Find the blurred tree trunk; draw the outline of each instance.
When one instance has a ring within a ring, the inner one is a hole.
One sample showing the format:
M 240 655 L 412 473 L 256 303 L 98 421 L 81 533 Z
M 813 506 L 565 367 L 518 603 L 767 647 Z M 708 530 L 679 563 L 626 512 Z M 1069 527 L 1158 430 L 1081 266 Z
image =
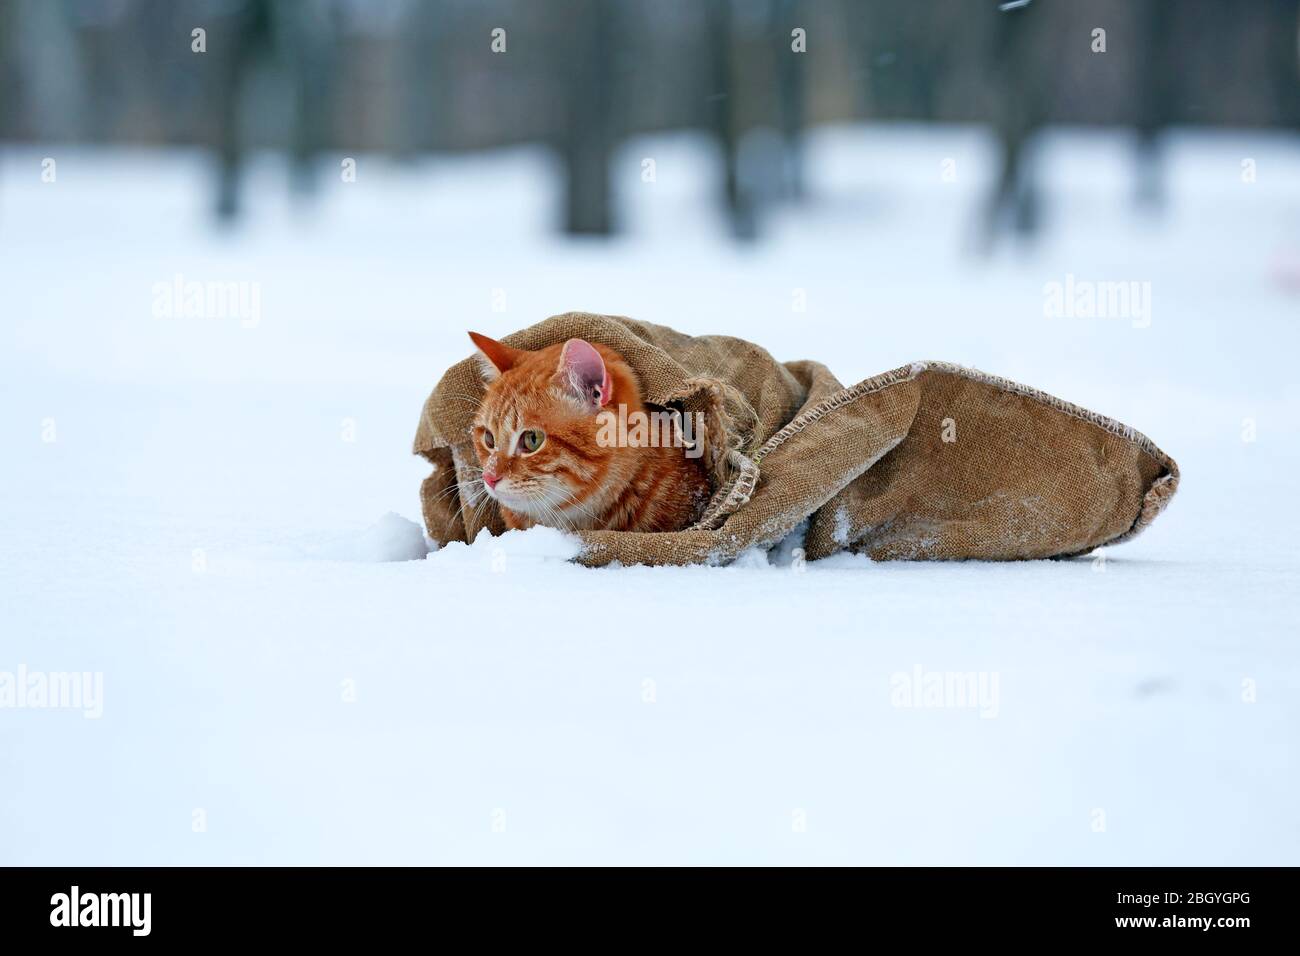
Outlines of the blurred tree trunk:
M 1030 4 L 998 10 L 993 57 L 998 104 L 995 111 L 996 132 L 1002 147 L 1002 162 L 988 206 L 986 222 L 986 245 L 991 246 L 1004 226 L 1026 238 L 1037 233 L 1041 218 L 1040 198 L 1027 157 L 1027 146 L 1044 122 L 1047 113 L 1046 78 L 1043 71 L 1036 69 L 1041 48 L 1036 48 L 1036 31 L 1041 3 Z
M 1300 0 L 1273 0 L 1272 21 L 1270 35 L 1275 38 L 1270 59 L 1271 75 L 1275 78 L 1276 88 L 1275 93 L 1278 113 L 1277 122 L 1280 127 L 1300 130 Z
M 707 0 L 706 16 L 711 73 L 711 89 L 709 96 L 711 125 L 719 144 L 723 169 L 723 200 L 733 236 L 741 240 L 752 240 L 758 235 L 753 199 L 741 185 L 739 167 L 739 129 L 737 93 L 733 69 L 733 37 L 731 0 Z
M 1162 208 L 1165 202 L 1161 140 L 1164 129 L 1177 117 L 1176 84 L 1178 68 L 1170 34 L 1174 25 L 1174 3 L 1170 0 L 1144 0 L 1137 8 L 1137 32 L 1142 41 L 1138 57 L 1137 119 L 1135 125 L 1137 153 L 1137 177 L 1136 200 L 1139 205 L 1155 209 Z
M 247 0 L 219 24 L 219 29 L 209 31 L 206 56 L 215 57 L 216 85 L 215 94 L 217 177 L 216 214 L 221 221 L 235 220 L 240 210 L 240 191 L 243 156 L 241 109 L 242 94 L 254 61 L 269 45 L 271 13 L 269 0 Z
M 796 27 L 807 29 L 807 24 L 800 19 L 803 9 L 802 0 L 774 0 L 775 13 L 779 127 L 782 137 L 784 154 L 782 158 L 782 190 L 787 198 L 799 199 L 805 196 L 803 169 L 803 133 L 805 122 L 805 59 L 808 54 L 793 52 L 791 31 Z
M 334 48 L 335 26 L 329 22 L 327 6 L 306 0 L 276 0 L 274 24 L 275 42 L 286 64 L 293 100 L 293 111 L 289 147 L 292 187 L 298 195 L 308 195 L 315 191 L 318 159 L 332 139 L 329 125 L 332 78 L 336 59 Z
M 580 0 L 570 4 L 564 31 L 573 47 L 564 66 L 564 115 L 560 149 L 566 177 L 565 230 L 571 234 L 609 235 L 613 229 L 610 192 L 610 160 L 613 141 L 613 44 L 616 38 L 613 22 L 612 0 Z
M 0 141 L 16 137 L 16 111 L 12 106 L 13 95 L 10 91 L 17 77 L 16 58 L 10 49 L 16 18 L 12 4 L 0 3 Z
M 397 49 L 399 75 L 401 79 L 401 112 L 404 120 L 396 126 L 393 150 L 396 155 L 409 158 L 431 149 L 445 138 L 439 124 L 445 120 L 445 114 L 439 110 L 439 99 L 435 94 L 442 86 L 438 58 L 430 53 L 436 49 L 440 33 L 447 19 L 445 12 L 430 3 L 413 4 L 407 12 L 403 37 Z

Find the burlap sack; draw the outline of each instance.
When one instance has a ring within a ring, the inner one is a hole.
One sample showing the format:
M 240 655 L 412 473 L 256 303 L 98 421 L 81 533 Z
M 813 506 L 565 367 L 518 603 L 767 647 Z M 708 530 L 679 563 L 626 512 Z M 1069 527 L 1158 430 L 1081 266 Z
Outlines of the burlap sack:
M 589 565 L 727 563 L 749 547 L 774 545 L 807 518 L 806 557 L 814 560 L 844 549 L 877 559 L 1029 559 L 1076 555 L 1132 537 L 1152 522 L 1177 490 L 1178 466 L 1146 437 L 1127 426 L 1022 385 L 946 363 L 918 362 L 844 388 L 820 362 L 777 363 L 765 350 L 747 341 L 721 336 L 689 337 L 665 327 L 621 317 L 568 312 L 503 338 L 510 346 L 535 350 L 576 336 L 615 348 L 638 373 L 648 404 L 705 414 L 707 458 L 714 475 L 714 494 L 701 521 L 686 531 L 667 533 L 582 532 L 585 549 L 579 560 Z M 485 388 L 475 361 L 468 358 L 449 369 L 424 405 L 413 448 L 434 465 L 420 492 L 428 535 L 440 543 L 472 540 L 485 527 L 495 535 L 505 529 L 492 499 L 468 495 L 466 465 L 476 462 L 468 433 Z

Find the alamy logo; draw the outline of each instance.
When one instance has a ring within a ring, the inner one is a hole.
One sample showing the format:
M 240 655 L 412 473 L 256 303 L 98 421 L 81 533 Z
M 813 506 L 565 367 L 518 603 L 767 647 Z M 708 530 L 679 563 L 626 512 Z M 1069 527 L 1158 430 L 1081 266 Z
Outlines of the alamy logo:
M 619 404 L 616 412 L 608 409 L 598 414 L 597 444 L 601 447 L 682 447 L 686 458 L 699 458 L 704 454 L 703 443 L 697 438 L 704 430 L 703 412 L 697 412 L 685 415 L 675 410 L 647 412 L 641 411 L 629 411 L 625 405 Z
M 178 272 L 171 282 L 156 282 L 152 288 L 152 314 L 157 318 L 237 319 L 243 328 L 257 328 L 261 319 L 261 286 L 259 282 L 239 281 L 188 281 Z
M 896 672 L 890 677 L 891 703 L 895 708 L 922 709 L 977 709 L 981 718 L 989 719 L 997 717 L 999 712 L 999 672 L 926 671 L 918 664 L 909 672 Z
M 51 898 L 50 925 L 57 927 L 131 927 L 134 936 L 149 936 L 151 929 L 151 893 L 81 893 L 78 885 L 73 885 L 69 893 L 56 893 Z
M 1044 314 L 1046 318 L 1130 319 L 1134 328 L 1148 328 L 1151 323 L 1151 283 L 1147 281 L 1097 281 L 1077 279 L 1072 273 L 1065 275 L 1064 282 L 1052 281 L 1044 285 Z
M 25 664 L 20 664 L 16 672 L 0 671 L 0 709 L 58 709 L 81 710 L 84 718 L 97 719 L 103 714 L 103 672 L 46 672 L 29 670 Z

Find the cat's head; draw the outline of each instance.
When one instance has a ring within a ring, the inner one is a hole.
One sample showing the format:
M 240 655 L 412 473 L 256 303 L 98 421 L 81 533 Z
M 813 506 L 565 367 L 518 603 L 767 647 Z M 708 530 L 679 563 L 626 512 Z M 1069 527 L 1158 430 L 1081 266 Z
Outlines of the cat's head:
M 576 338 L 538 351 L 519 350 L 470 331 L 487 386 L 471 432 L 487 493 L 511 511 L 527 515 L 538 523 L 583 526 L 578 516 L 598 503 L 602 493 L 621 472 L 620 459 L 628 451 L 597 441 L 600 412 L 623 404 L 629 411 L 643 408 L 636 375 L 614 350 Z

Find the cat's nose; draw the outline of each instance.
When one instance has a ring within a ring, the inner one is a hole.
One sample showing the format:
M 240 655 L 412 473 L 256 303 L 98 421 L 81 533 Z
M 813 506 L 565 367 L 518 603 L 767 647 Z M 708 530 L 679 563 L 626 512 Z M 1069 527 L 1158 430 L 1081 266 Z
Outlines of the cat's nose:
M 493 489 L 496 485 L 500 477 L 490 472 L 484 471 L 483 474 L 483 479 L 488 489 Z

